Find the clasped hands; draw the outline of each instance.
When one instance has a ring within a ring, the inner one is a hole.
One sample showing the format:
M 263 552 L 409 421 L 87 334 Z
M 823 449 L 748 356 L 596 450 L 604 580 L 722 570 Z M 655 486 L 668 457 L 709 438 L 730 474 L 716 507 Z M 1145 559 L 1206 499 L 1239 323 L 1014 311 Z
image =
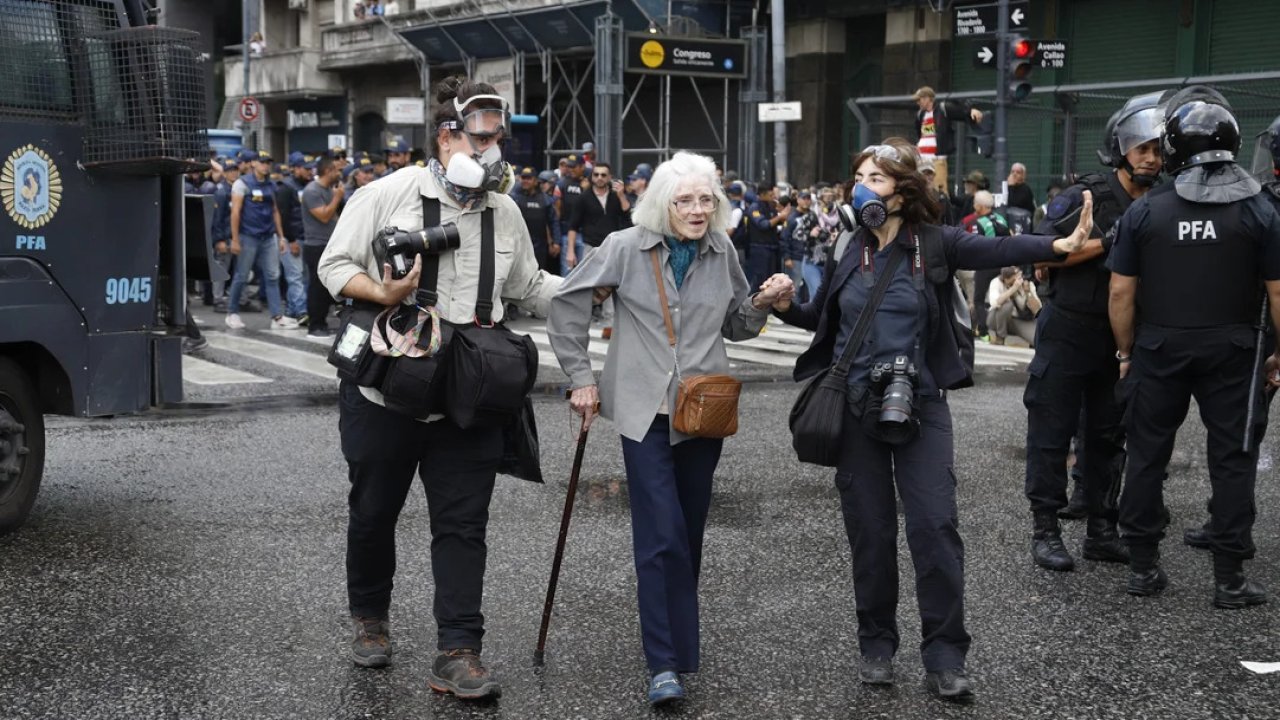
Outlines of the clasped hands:
M 752 299 L 753 306 L 757 309 L 764 309 L 770 307 L 780 311 L 788 310 L 795 293 L 794 283 L 788 275 L 781 273 L 775 273 L 760 286 L 759 291 Z

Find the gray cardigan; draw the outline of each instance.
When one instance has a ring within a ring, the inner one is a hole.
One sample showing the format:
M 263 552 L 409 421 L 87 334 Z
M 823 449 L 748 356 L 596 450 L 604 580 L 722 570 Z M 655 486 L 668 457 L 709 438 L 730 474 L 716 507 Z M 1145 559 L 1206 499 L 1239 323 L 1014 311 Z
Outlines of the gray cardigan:
M 728 236 L 715 230 L 699 241 L 699 253 L 687 272 L 682 289 L 677 290 L 662 235 L 638 226 L 610 234 L 599 248 L 591 251 L 565 280 L 551 302 L 548 331 L 551 346 L 575 389 L 596 384 L 588 352 L 593 288 L 613 288 L 615 313 L 612 337 L 600 383 L 601 415 L 613 421 L 622 437 L 641 442 L 665 400 L 667 408 L 675 408 L 677 386 L 675 357 L 669 344 L 649 253 L 656 247 L 663 268 L 666 291 L 677 338 L 680 376 L 727 373 L 729 366 L 723 340 L 743 340 L 758 336 L 768 317 L 768 308 L 759 311 L 751 305 L 750 289 Z M 671 429 L 672 445 L 688 438 Z

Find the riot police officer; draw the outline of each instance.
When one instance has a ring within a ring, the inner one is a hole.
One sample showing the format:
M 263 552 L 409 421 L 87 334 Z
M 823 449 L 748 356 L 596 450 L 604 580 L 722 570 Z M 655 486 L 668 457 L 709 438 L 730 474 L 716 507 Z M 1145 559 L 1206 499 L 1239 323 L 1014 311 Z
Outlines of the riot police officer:
M 1258 135 L 1253 158 L 1252 174 L 1263 183 L 1263 194 L 1280 211 L 1280 116 L 1278 116 L 1269 127 Z M 1209 520 L 1201 526 L 1184 529 L 1183 542 L 1192 547 L 1203 549 L 1209 549 Z M 1268 405 L 1274 397 L 1274 393 L 1268 395 Z M 1274 344 L 1274 336 L 1268 341 Z
M 1075 561 L 1062 540 L 1057 513 L 1068 506 L 1066 460 L 1073 435 L 1083 419 L 1084 451 L 1076 456 L 1084 481 L 1088 520 L 1082 555 L 1089 560 L 1124 563 L 1129 559 L 1117 535 L 1115 499 L 1120 481 L 1118 470 L 1112 470 L 1124 448 L 1119 411 L 1113 392 L 1119 374 L 1114 360 L 1115 346 L 1107 314 L 1109 272 L 1104 265 L 1119 218 L 1135 199 L 1143 196 L 1155 184 L 1162 166 L 1158 140 L 1160 123 L 1159 92 L 1132 98 L 1110 119 L 1098 157 L 1112 172 L 1087 174 L 1049 203 L 1038 234 L 1060 235 L 1074 226 L 1087 189 L 1094 198 L 1094 233 L 1084 249 L 1049 267 L 1055 301 L 1040 312 L 1036 346 L 1024 398 L 1028 418 L 1025 490 L 1033 516 L 1032 557 L 1036 564 L 1049 570 L 1070 571 Z
M 1280 319 L 1280 214 L 1262 194 L 1260 184 L 1234 161 L 1240 146 L 1239 126 L 1224 97 L 1210 88 L 1194 85 L 1176 93 L 1165 106 L 1161 147 L 1165 169 L 1174 179 L 1134 203 L 1120 221 L 1108 264 L 1111 270 L 1109 311 L 1127 403 L 1128 464 L 1119 510 L 1119 529 L 1130 550 L 1129 594 L 1144 596 L 1158 595 L 1169 583 L 1159 561 L 1158 545 L 1167 523 L 1162 507 L 1164 479 L 1179 428 L 1194 395 L 1207 431 L 1207 452 L 1212 490 L 1208 538 L 1214 561 L 1215 607 L 1240 608 L 1266 602 L 1265 588 L 1243 576 L 1243 561 L 1252 557 L 1257 443 L 1243 450 L 1245 433 L 1259 434 L 1263 412 L 1247 413 L 1250 403 L 1260 410 L 1265 400 L 1260 390 L 1251 392 L 1255 339 L 1253 324 L 1259 312 L 1261 280 L 1271 300 L 1273 322 Z M 1142 306 L 1135 333 L 1135 305 Z M 1256 418 L 1252 428 L 1245 421 L 1250 413 Z

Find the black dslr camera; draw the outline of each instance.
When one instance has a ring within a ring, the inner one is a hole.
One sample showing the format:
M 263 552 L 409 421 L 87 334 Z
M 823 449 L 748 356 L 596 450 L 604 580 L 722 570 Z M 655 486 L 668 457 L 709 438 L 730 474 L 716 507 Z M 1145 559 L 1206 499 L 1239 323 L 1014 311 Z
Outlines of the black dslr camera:
M 896 356 L 892 363 L 882 363 L 871 366 L 870 380 L 875 388 L 883 388 L 882 402 L 878 419 L 880 423 L 901 424 L 911 420 L 914 389 L 918 376 L 916 368 L 905 356 Z
M 460 234 L 456 225 L 451 223 L 414 231 L 406 231 L 393 227 L 384 228 L 374 240 L 374 250 L 381 260 L 391 264 L 393 278 L 398 279 L 405 277 L 411 270 L 418 255 L 429 253 L 440 254 L 460 247 L 461 241 Z

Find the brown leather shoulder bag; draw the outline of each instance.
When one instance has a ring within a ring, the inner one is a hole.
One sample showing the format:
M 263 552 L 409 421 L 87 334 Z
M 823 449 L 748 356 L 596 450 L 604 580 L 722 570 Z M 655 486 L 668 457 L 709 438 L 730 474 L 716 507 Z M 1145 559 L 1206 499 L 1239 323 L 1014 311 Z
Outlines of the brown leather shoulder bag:
M 731 376 L 723 374 L 708 374 L 682 377 L 680 372 L 676 336 L 667 297 L 658 248 L 654 248 L 650 253 L 670 347 L 676 358 L 676 372 L 679 383 L 677 393 L 676 406 L 671 414 L 672 424 L 677 431 L 687 435 L 706 438 L 724 438 L 736 434 L 738 427 L 738 408 L 741 382 Z

